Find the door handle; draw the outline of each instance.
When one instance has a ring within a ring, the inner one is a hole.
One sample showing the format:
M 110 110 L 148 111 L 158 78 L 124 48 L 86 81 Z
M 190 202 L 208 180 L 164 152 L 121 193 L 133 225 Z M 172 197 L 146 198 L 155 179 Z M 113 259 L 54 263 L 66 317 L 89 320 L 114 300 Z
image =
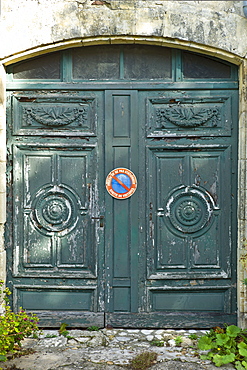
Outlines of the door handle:
M 104 227 L 104 216 L 99 216 L 101 217 L 91 217 L 91 219 L 98 220 L 100 220 L 100 227 Z
M 157 211 L 157 216 L 162 217 L 165 215 L 164 210 L 163 208 L 158 208 Z

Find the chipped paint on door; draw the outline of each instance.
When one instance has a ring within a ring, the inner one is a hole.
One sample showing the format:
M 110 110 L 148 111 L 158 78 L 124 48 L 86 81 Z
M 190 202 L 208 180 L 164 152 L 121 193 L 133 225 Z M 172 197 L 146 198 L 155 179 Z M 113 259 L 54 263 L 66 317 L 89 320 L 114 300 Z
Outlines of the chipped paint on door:
M 171 49 L 146 46 L 124 46 L 114 45 L 70 50 L 58 53 L 63 73 L 58 69 L 55 79 L 43 56 L 37 64 L 34 58 L 31 70 L 25 70 L 25 63 L 9 68 L 8 97 L 8 220 L 6 231 L 9 285 L 13 291 L 13 304 L 16 311 L 19 306 L 37 313 L 43 326 L 58 326 L 65 321 L 69 326 L 162 327 L 207 327 L 236 322 L 236 174 L 237 152 L 237 114 L 238 94 L 235 68 L 229 64 L 200 56 L 204 68 L 193 62 L 194 54 Z M 114 168 L 127 168 L 136 175 L 138 187 L 131 197 L 119 200 L 107 193 L 104 180 Z M 85 51 L 88 51 L 88 63 L 84 63 Z M 152 58 L 153 52 L 158 49 L 157 58 Z

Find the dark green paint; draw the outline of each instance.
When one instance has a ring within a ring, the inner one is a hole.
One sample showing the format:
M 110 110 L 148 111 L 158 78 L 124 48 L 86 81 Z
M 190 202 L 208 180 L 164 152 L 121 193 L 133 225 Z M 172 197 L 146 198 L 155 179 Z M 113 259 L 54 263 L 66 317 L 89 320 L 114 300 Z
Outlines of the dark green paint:
M 61 52 L 60 68 L 49 77 L 49 71 L 42 72 L 42 59 L 30 74 L 25 64 L 9 70 L 8 125 L 8 205 L 9 215 L 6 230 L 9 284 L 14 293 L 14 308 L 22 307 L 37 312 L 41 319 L 41 325 L 59 326 L 62 321 L 71 326 L 110 325 L 121 327 L 205 327 L 236 322 L 236 179 L 237 157 L 237 115 L 238 95 L 235 68 L 227 63 L 222 74 L 218 64 L 204 58 L 205 64 L 204 70 L 196 58 L 186 55 L 186 79 L 183 74 L 183 52 L 176 50 L 166 52 L 168 71 L 160 78 L 162 59 L 146 55 L 141 62 L 139 49 L 133 54 L 123 47 L 115 48 L 116 64 L 113 73 L 119 73 L 119 81 L 104 79 L 109 72 L 106 46 L 101 62 L 97 67 L 97 76 L 102 73 L 102 82 L 73 80 L 73 74 L 82 75 L 81 62 L 74 68 L 71 61 L 81 60 L 81 51 L 73 57 L 74 51 Z M 112 198 L 105 189 L 105 177 L 115 167 L 126 167 L 134 172 L 138 182 L 137 190 L 132 197 L 122 200 Z M 128 63 L 134 55 L 138 63 L 146 63 L 146 69 L 129 71 Z M 131 72 L 134 81 L 125 80 Z M 17 76 L 25 76 L 26 80 L 13 79 Z M 98 53 L 91 49 L 91 57 Z

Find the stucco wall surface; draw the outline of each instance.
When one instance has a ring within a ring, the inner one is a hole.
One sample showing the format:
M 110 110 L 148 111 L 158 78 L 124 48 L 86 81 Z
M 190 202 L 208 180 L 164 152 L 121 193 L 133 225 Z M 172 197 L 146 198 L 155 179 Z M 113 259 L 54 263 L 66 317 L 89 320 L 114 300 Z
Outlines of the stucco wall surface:
M 210 46 L 244 57 L 247 53 L 247 31 L 246 27 L 247 21 L 243 16 L 242 1 L 202 1 L 126 0 L 76 0 L 2 0 L 1 7 L 1 26 L 0 59 L 40 46 L 61 42 L 66 39 L 77 40 L 83 38 L 99 36 L 124 35 L 150 36 L 161 37 L 174 42 L 181 41 Z

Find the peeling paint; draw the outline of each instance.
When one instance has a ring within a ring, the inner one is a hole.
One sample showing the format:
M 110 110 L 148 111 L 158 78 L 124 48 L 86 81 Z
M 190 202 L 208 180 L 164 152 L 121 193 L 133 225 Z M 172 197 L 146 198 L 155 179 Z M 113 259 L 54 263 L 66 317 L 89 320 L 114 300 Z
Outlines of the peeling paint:
M 158 317 L 157 313 L 166 301 L 165 294 L 169 297 L 168 301 L 177 294 L 181 294 L 180 304 L 187 304 L 192 293 L 218 290 L 217 283 L 222 277 L 229 280 L 229 273 L 222 270 L 221 252 L 216 256 L 214 240 L 207 237 L 206 232 L 215 226 L 220 215 L 213 196 L 213 188 L 205 187 L 203 165 L 191 166 L 193 158 L 201 159 L 204 152 L 223 151 L 226 146 L 226 142 L 216 148 L 213 135 L 204 139 L 200 135 L 189 139 L 183 136 L 156 140 L 147 136 L 139 138 L 141 147 L 147 143 L 147 164 L 142 153 L 138 159 L 133 154 L 130 163 L 138 169 L 139 161 L 147 173 L 148 183 L 140 181 L 142 196 L 139 205 L 142 210 L 138 214 L 143 225 L 138 228 L 145 236 L 140 235 L 140 242 L 135 239 L 138 227 L 132 231 L 128 230 L 136 220 L 130 213 L 135 211 L 136 203 L 131 203 L 134 197 L 129 200 L 132 205 L 122 216 L 123 224 L 131 246 L 123 244 L 126 249 L 118 250 L 118 260 L 115 247 L 118 241 L 114 234 L 114 219 L 111 213 L 118 212 L 122 215 L 122 208 L 113 207 L 110 200 L 106 199 L 107 215 L 102 200 L 104 171 L 98 164 L 95 157 L 98 156 L 99 163 L 105 165 L 104 160 L 100 157 L 104 151 L 109 157 L 106 167 L 112 165 L 120 157 L 129 159 L 124 151 L 138 146 L 132 144 L 138 141 L 136 132 L 132 137 L 124 136 L 125 144 L 121 144 L 115 137 L 99 137 L 100 146 L 104 138 L 109 146 L 97 149 L 97 136 L 90 137 L 86 146 L 84 137 L 72 136 L 70 141 L 66 135 L 34 137 L 31 134 L 28 140 L 37 142 L 26 145 L 26 139 L 20 144 L 21 151 L 54 153 L 52 180 L 35 179 L 41 182 L 33 192 L 35 199 L 32 209 L 25 210 L 31 213 L 31 225 L 27 232 L 31 238 L 19 260 L 21 266 L 23 256 L 28 266 L 22 265 L 23 276 L 32 278 L 35 283 L 38 276 L 47 274 L 47 281 L 54 279 L 55 289 L 59 290 L 65 284 L 68 277 L 73 288 L 81 284 L 81 278 L 85 279 L 85 286 L 91 288 L 99 275 L 99 281 L 93 297 L 93 309 L 103 311 L 105 302 L 108 310 L 118 317 L 123 301 L 126 305 L 124 309 L 128 315 L 127 301 L 132 297 L 131 304 L 136 304 L 138 293 L 145 295 L 138 298 L 137 311 Z M 103 100 L 99 99 L 97 120 L 105 123 L 107 132 L 109 121 L 116 123 L 110 114 L 115 109 L 103 109 Z M 42 197 L 46 194 L 48 187 L 46 180 L 53 183 L 51 190 L 52 196 L 67 197 L 60 207 L 58 198 L 47 212 L 47 199 Z M 64 227 L 66 219 L 75 213 L 74 226 L 68 225 L 60 230 L 54 229 L 59 220 L 56 216 L 57 212 L 65 215 L 61 223 Z M 76 166 L 71 165 L 68 158 L 79 158 L 82 151 L 87 157 L 86 171 L 80 171 L 82 161 L 78 161 Z M 28 182 L 30 177 L 38 175 L 27 163 L 24 181 Z M 114 263 L 120 265 L 125 263 L 127 272 L 119 277 Z M 77 237 L 82 239 L 84 258 L 76 244 Z M 133 97 L 137 97 L 137 91 L 125 89 L 123 94 Z M 132 117 L 124 105 L 121 105 L 122 112 L 118 117 L 125 119 L 125 112 Z M 106 228 L 99 226 L 101 214 L 108 222 Z M 140 115 L 141 119 L 132 122 L 144 122 L 147 116 L 144 108 Z M 102 247 L 105 230 L 110 228 L 105 242 L 106 254 Z M 51 244 L 36 240 L 35 233 L 45 240 L 50 240 Z M 196 280 L 204 277 L 205 287 Z M 43 172 L 44 178 L 49 169 L 50 163 Z M 137 264 L 136 255 L 140 255 L 141 264 Z M 164 158 L 172 163 L 163 166 Z M 32 186 L 26 186 L 27 191 L 32 192 Z M 20 140 L 13 137 L 13 141 L 16 145 Z M 103 130 L 100 125 L 96 127 L 102 134 Z M 47 226 L 46 222 L 50 218 L 55 217 Z M 146 262 L 150 274 L 146 276 Z M 172 158 L 179 158 L 179 166 L 176 160 L 172 162 Z M 125 294 L 125 300 L 117 299 Z M 230 288 L 225 281 L 224 289 Z M 143 102 L 144 91 L 139 101 Z M 42 155 L 38 161 L 42 166 Z M 180 203 L 182 196 L 188 197 Z M 15 235 L 22 233 L 15 229 Z M 145 90 L 145 94 L 155 94 L 150 92 Z M 146 260 L 146 240 L 148 256 Z M 214 173 L 209 179 L 216 178 Z M 149 190 L 144 196 L 147 185 Z M 134 125 L 125 125 L 134 129 Z M 66 159 L 68 164 L 62 167 Z M 63 261 L 62 252 L 66 255 Z M 199 224 L 203 214 L 203 222 Z M 135 275 L 137 270 L 141 276 Z M 108 240 L 109 234 L 113 240 Z M 195 222 L 191 215 L 195 215 Z M 109 219 L 113 224 L 109 226 Z M 121 95 L 118 89 L 117 96 Z M 47 257 L 50 251 L 52 256 Z M 70 171 L 73 166 L 74 172 Z M 115 304 L 119 305 L 116 310 Z M 49 276 L 51 270 L 53 275 Z

